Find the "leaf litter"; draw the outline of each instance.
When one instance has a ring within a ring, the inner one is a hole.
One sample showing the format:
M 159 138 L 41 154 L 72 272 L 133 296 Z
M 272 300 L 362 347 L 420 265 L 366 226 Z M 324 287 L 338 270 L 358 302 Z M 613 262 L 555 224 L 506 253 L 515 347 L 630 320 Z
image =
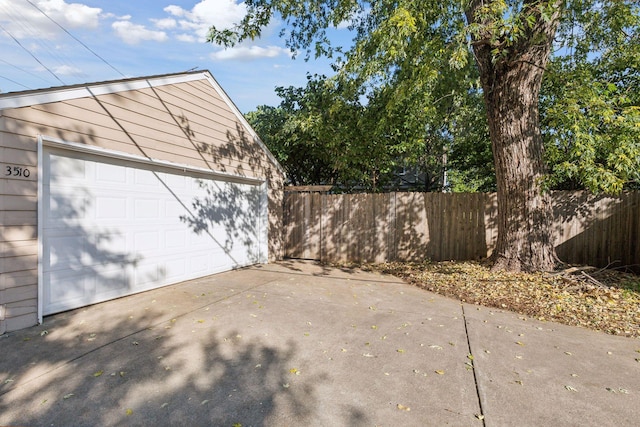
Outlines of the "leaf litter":
M 598 270 L 588 267 L 574 267 L 552 273 L 526 273 L 494 272 L 486 265 L 480 262 L 469 261 L 461 262 L 448 261 L 444 262 L 407 263 L 398 262 L 360 266 L 365 270 L 372 270 L 401 277 L 410 283 L 426 290 L 457 299 L 463 302 L 513 311 L 530 317 L 598 330 L 614 335 L 640 337 L 640 276 L 615 270 Z

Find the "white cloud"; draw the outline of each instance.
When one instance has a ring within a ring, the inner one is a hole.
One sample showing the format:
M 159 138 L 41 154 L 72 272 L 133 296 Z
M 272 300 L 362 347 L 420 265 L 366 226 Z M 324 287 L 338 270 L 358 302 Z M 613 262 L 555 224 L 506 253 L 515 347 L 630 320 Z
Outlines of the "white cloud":
M 117 21 L 112 24 L 112 27 L 118 37 L 128 44 L 136 44 L 142 41 L 152 41 L 163 42 L 169 39 L 167 35 L 164 31 L 158 31 L 150 30 L 143 26 L 144 25 L 135 24 L 129 21 Z
M 273 58 L 282 55 L 292 56 L 290 50 L 281 47 L 275 46 L 259 47 L 261 46 L 240 46 L 232 48 L 216 51 L 210 55 L 211 59 L 216 60 L 249 60 L 259 58 Z
M 68 65 L 60 65 L 62 66 L 55 67 L 53 70 L 56 75 L 66 76 L 70 76 L 79 77 L 86 76 L 86 74 L 82 72 L 83 71 L 75 67 Z
M 194 6 L 191 10 L 187 10 L 175 5 L 171 5 L 164 8 L 164 11 L 176 18 L 180 18 L 179 23 L 181 30 L 193 33 L 194 41 L 204 42 L 211 26 L 215 26 L 220 29 L 232 27 L 236 23 L 240 21 L 246 14 L 246 7 L 244 2 L 238 4 L 235 0 L 202 0 Z
M 197 42 L 197 38 L 192 35 L 183 33 L 184 34 L 178 34 L 176 37 L 177 40 L 182 42 L 193 43 Z
M 188 12 L 181 7 L 179 6 L 174 5 L 170 5 L 162 9 L 166 12 L 172 15 L 177 17 L 181 17 L 188 13 Z
M 163 19 L 152 19 L 150 20 L 154 23 L 156 27 L 162 30 L 171 29 L 173 29 L 177 27 L 177 23 L 175 19 L 171 18 L 167 18 Z
M 92 7 L 78 3 L 68 3 L 63 0 L 36 0 L 32 1 L 41 11 L 32 6 L 29 2 L 23 1 L 18 2 L 14 0 L 0 0 L 0 22 L 12 35 L 19 39 L 32 38 L 39 38 L 52 39 L 61 33 L 59 27 L 50 20 L 48 16 L 62 26 L 69 29 L 94 29 L 98 27 L 102 9 Z

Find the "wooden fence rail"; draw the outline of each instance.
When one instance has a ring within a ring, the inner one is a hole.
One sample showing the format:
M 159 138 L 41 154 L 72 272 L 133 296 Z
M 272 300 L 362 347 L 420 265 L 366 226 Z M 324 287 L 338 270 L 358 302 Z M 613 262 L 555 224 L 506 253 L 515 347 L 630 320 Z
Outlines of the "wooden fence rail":
M 285 256 L 292 258 L 300 258 L 334 262 L 357 261 L 373 262 L 434 260 L 472 260 L 489 256 L 494 248 L 497 235 L 497 204 L 495 193 L 421 193 L 327 194 L 308 192 L 286 191 L 284 211 L 285 233 Z M 640 192 L 626 192 L 617 197 L 592 195 L 586 192 L 562 192 L 553 192 L 555 238 L 558 255 L 563 260 L 570 263 L 605 266 L 615 261 L 615 266 L 628 265 L 640 266 Z

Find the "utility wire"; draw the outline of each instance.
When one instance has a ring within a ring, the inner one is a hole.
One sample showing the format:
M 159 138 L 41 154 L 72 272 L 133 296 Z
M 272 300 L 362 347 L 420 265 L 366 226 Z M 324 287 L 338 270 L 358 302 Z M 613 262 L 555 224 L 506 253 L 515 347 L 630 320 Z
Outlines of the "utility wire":
M 7 77 L 3 76 L 0 75 L 0 78 L 10 81 L 10 82 L 23 87 L 28 90 L 29 90 L 33 89 L 20 83 Z
M 18 70 L 23 73 L 28 74 L 43 81 L 47 83 L 51 83 L 50 82 L 39 75 L 35 73 L 31 72 L 20 67 L 5 60 L 0 58 L 0 62 L 4 63 L 5 64 Z
M 52 18 L 35 4 L 30 0 L 26 0 L 27 2 L 41 13 L 76 41 L 82 45 L 86 49 L 115 71 L 122 76 L 126 78 L 126 75 L 121 72 L 89 47 L 79 39 L 72 34 L 56 21 Z
M 42 66 L 60 82 L 63 84 L 61 85 L 66 85 L 56 74 L 43 63 L 30 51 L 24 46 L 20 43 L 20 41 L 1 25 L 0 24 L 0 29 L 1 29 L 6 33 L 24 50 L 35 60 Z
M 28 39 L 33 39 L 33 45 L 29 44 L 25 44 L 34 54 L 38 56 L 43 63 L 47 63 L 56 74 L 61 75 L 65 74 L 62 70 L 67 66 L 70 71 L 77 68 L 66 59 L 63 53 L 55 46 L 48 42 L 48 37 L 42 35 L 43 28 L 36 28 L 33 22 L 33 13 L 30 6 L 25 3 L 24 7 L 10 7 L 5 2 L 3 5 L 5 12 L 12 22 L 12 24 L 21 28 L 22 34 L 17 33 L 20 30 L 8 27 L 15 37 L 21 40 Z M 47 59 L 46 55 L 50 56 L 54 63 L 59 63 L 63 65 L 59 70 L 51 65 L 51 61 Z M 29 10 L 23 8 L 26 6 Z M 25 15 L 27 11 L 29 16 Z

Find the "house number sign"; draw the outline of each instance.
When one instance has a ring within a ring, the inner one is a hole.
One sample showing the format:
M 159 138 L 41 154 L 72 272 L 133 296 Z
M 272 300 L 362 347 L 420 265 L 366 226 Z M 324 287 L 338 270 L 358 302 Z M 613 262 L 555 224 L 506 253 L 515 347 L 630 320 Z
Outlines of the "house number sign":
M 2 165 L 2 174 L 4 178 L 28 178 L 31 174 L 30 169 L 21 166 L 9 165 Z

